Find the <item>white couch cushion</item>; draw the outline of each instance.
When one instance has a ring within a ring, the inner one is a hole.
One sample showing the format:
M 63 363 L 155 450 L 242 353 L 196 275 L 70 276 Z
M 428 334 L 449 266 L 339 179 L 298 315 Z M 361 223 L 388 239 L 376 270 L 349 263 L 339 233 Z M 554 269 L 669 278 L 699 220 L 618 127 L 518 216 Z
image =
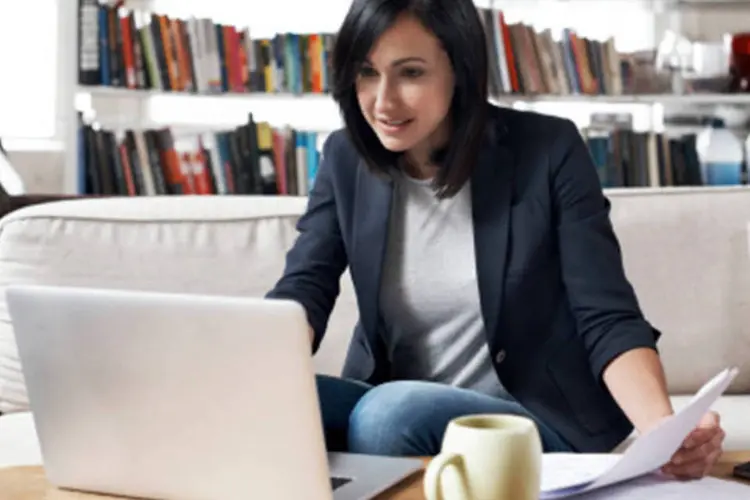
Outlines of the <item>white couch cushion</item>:
M 660 347 L 672 394 L 691 394 L 725 367 L 732 365 L 740 367 L 740 373 L 728 392 L 750 395 L 750 269 L 747 224 L 750 219 L 750 189 L 703 188 L 692 190 L 622 190 L 610 194 L 613 224 L 622 247 L 626 272 L 633 284 L 647 318 L 663 332 Z
M 712 409 L 720 414 L 722 428 L 726 434 L 723 449 L 727 451 L 750 451 L 750 427 L 747 422 L 747 417 L 750 413 L 750 396 L 744 395 L 723 395 L 714 405 Z M 671 396 L 673 408 L 678 411 L 687 405 L 692 396 L 688 395 Z M 634 432 L 613 451 L 622 452 L 630 446 L 637 437 L 638 433 Z
M 720 415 L 721 424 L 726 433 L 725 444 L 725 449 L 729 450 L 746 451 L 750 450 L 750 401 L 750 396 L 744 395 L 725 395 L 718 400 L 712 409 Z M 692 396 L 685 395 L 683 396 L 672 396 L 672 401 L 673 407 L 678 410 L 686 406 Z
M 33 206 L 12 213 L 0 222 L 0 293 L 7 284 L 32 283 L 249 296 L 261 296 L 272 287 L 282 272 L 286 252 L 297 236 L 295 225 L 306 204 L 306 199 L 293 197 L 186 196 L 180 197 L 127 198 L 67 201 Z M 342 279 L 342 292 L 329 324 L 329 330 L 315 360 L 317 370 L 322 373 L 339 373 L 350 335 L 357 318 L 357 311 L 350 278 L 346 274 Z M 28 410 L 28 401 L 15 345 L 14 335 L 4 300 L 0 296 L 0 412 Z

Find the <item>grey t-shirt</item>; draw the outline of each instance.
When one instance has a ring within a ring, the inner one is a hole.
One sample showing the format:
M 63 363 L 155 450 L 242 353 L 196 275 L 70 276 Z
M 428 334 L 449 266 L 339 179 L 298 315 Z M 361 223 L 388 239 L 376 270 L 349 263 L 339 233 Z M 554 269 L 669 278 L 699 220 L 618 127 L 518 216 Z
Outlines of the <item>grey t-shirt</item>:
M 499 396 L 506 395 L 492 365 L 486 341 L 476 274 L 470 183 L 466 183 L 456 196 L 442 200 L 436 198 L 429 181 L 414 179 L 401 172 L 396 172 L 387 250 L 384 265 L 380 299 L 381 312 L 385 325 L 385 342 L 388 347 L 394 379 L 430 380 Z

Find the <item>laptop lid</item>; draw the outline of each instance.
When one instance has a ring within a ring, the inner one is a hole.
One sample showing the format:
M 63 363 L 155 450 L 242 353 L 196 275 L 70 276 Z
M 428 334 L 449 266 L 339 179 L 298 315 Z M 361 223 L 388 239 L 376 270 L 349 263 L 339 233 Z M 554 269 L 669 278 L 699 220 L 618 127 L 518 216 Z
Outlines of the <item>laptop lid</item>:
M 331 491 L 305 311 L 298 304 L 287 301 L 61 287 L 17 286 L 7 289 L 7 299 L 48 480 L 61 487 L 134 496 L 190 499 L 281 498 L 331 499 Z

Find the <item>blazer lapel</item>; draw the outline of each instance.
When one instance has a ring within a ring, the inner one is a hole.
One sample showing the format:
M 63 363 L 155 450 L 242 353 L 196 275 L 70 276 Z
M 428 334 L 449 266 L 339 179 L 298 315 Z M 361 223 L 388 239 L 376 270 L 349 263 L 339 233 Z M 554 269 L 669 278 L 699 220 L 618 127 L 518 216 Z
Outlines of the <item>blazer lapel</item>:
M 491 343 L 495 336 L 501 311 L 507 255 L 514 163 L 514 159 L 511 150 L 498 139 L 482 148 L 476 169 L 472 177 L 472 208 L 474 224 L 474 237 L 477 279 L 487 338 Z M 491 348 L 495 347 L 490 343 Z
M 377 330 L 381 277 L 387 239 L 391 208 L 393 185 L 391 180 L 370 173 L 362 163 L 358 167 L 355 199 L 354 216 L 355 221 L 353 239 L 352 272 L 357 274 L 359 285 L 358 299 L 362 325 L 369 336 L 375 336 Z

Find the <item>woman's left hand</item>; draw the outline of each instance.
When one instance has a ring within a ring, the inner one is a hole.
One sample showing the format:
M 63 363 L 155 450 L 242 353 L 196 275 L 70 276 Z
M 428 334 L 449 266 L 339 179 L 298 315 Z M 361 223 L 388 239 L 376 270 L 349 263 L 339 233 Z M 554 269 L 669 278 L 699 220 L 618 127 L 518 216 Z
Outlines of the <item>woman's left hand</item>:
M 698 425 L 686 438 L 680 448 L 672 457 L 669 463 L 662 468 L 663 472 L 680 479 L 698 479 L 708 474 L 721 456 L 725 433 L 721 427 L 719 415 L 715 412 L 708 412 L 702 419 Z

